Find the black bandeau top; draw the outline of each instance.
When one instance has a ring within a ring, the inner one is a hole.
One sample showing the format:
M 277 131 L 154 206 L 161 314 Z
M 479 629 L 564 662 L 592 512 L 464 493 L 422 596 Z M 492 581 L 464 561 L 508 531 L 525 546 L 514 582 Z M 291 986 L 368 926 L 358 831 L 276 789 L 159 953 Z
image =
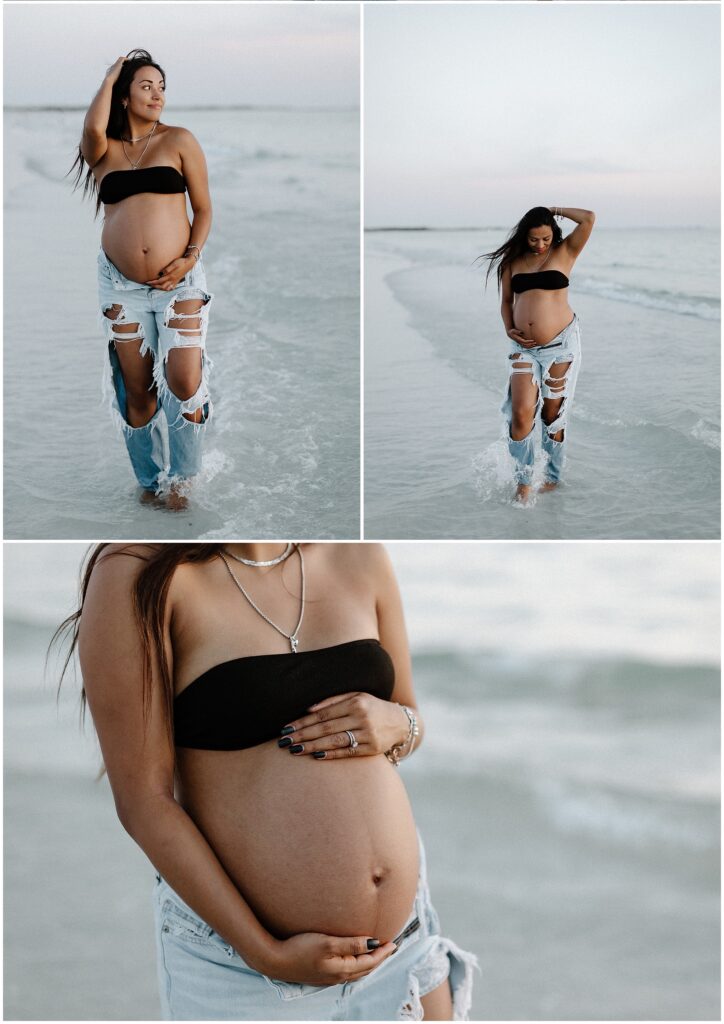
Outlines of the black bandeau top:
M 308 713 L 309 706 L 329 697 L 350 692 L 365 692 L 389 701 L 394 687 L 394 667 L 391 659 L 377 639 L 362 639 L 316 650 L 242 657 L 214 666 L 182 690 L 174 699 L 174 734 L 176 746 L 212 750 L 235 750 L 249 748 L 279 737 L 282 727 Z
M 133 170 L 118 170 L 107 173 L 100 182 L 99 193 L 101 201 L 105 204 L 114 204 L 130 196 L 141 193 L 156 193 L 167 194 L 184 193 L 186 189 L 186 181 L 182 174 L 171 166 L 155 166 Z
M 512 276 L 511 283 L 514 293 L 521 293 L 532 289 L 557 290 L 569 287 L 569 278 L 559 270 L 546 270 L 529 273 L 518 273 Z

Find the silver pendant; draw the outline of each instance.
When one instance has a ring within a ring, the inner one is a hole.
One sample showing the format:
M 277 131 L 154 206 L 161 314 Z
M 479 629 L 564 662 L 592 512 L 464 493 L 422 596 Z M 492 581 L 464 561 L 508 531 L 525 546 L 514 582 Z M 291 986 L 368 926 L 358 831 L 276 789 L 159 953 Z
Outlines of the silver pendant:
M 295 636 L 291 636 L 289 637 L 291 648 L 291 653 L 296 654 L 298 645 L 298 638 Z

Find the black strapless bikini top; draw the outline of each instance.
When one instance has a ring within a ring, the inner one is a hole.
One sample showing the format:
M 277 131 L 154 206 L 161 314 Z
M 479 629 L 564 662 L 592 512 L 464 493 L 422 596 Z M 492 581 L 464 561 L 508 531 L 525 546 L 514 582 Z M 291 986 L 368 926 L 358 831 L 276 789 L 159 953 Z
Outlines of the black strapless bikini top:
M 559 270 L 547 270 L 530 273 L 518 273 L 512 276 L 511 283 L 513 291 L 517 294 L 533 289 L 556 290 L 569 287 L 569 278 Z
M 242 657 L 214 666 L 182 690 L 174 699 L 174 730 L 176 746 L 212 750 L 233 750 L 249 748 L 279 737 L 282 727 L 308 713 L 309 706 L 329 697 L 353 691 L 368 693 L 389 701 L 394 687 L 394 667 L 391 659 L 377 639 L 363 639 L 316 650 Z
M 101 201 L 105 204 L 114 204 L 130 196 L 141 193 L 154 193 L 167 194 L 184 193 L 186 189 L 186 181 L 182 174 L 171 166 L 155 166 L 133 170 L 118 170 L 107 173 L 100 182 L 99 193 Z

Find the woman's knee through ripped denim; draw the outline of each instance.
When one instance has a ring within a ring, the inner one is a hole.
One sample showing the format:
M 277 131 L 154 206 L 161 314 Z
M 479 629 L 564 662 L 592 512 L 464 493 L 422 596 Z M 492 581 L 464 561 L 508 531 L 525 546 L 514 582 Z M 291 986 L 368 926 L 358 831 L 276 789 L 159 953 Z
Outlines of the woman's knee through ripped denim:
M 580 322 L 575 315 L 570 324 L 547 345 L 527 349 L 512 342 L 507 362 L 509 378 L 501 411 L 505 417 L 508 429 L 508 447 L 515 464 L 515 483 L 528 485 L 532 482 L 535 457 L 535 435 L 539 413 L 542 421 L 542 447 L 546 457 L 545 477 L 548 482 L 559 483 L 564 465 L 570 412 L 581 361 Z M 536 405 L 530 432 L 520 440 L 512 438 L 513 408 L 511 380 L 517 374 L 530 376 L 537 389 Z M 545 417 L 545 400 L 560 404 L 553 415 Z M 561 372 L 555 368 L 568 366 Z M 559 441 L 555 438 L 562 433 Z
M 206 354 L 206 337 L 212 296 L 207 290 L 203 265 L 200 260 L 173 291 L 163 291 L 127 279 L 101 250 L 98 257 L 99 321 L 108 342 L 108 356 L 103 391 L 109 398 L 114 417 L 124 437 L 133 469 L 139 483 L 144 489 L 158 491 L 170 482 L 194 477 L 200 470 L 203 435 L 212 413 L 208 387 L 209 360 Z M 133 427 L 128 418 L 128 396 L 118 353 L 119 346 L 136 342 L 140 357 L 150 355 L 153 361 L 153 381 L 151 387 L 156 397 L 156 410 L 144 426 Z M 174 350 L 199 349 L 199 374 L 192 373 L 194 388 L 173 388 L 169 382 L 169 360 L 174 361 Z
M 422 998 L 449 978 L 453 1002 L 454 1020 L 467 1020 L 472 998 L 472 971 L 478 965 L 475 957 L 440 935 L 439 920 L 430 900 L 423 847 L 420 843 L 420 870 L 416 898 L 407 924 L 418 918 L 421 925 L 401 940 L 397 952 L 367 976 L 356 981 L 327 986 L 292 983 L 267 977 L 248 966 L 234 948 L 202 921 L 158 875 L 154 895 L 158 975 L 163 1020 L 299 1020 L 328 1021 L 359 1020 L 422 1020 Z

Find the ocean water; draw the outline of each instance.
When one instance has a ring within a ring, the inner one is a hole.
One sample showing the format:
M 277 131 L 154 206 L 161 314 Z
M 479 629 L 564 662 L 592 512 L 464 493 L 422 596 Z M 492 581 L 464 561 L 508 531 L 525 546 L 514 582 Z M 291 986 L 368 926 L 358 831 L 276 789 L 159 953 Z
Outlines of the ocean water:
M 424 745 L 401 769 L 427 849 L 433 897 L 445 932 L 480 958 L 471 1018 L 486 1020 L 719 1020 L 720 745 L 718 544 L 568 544 L 562 573 L 560 545 L 390 545 L 408 619 L 417 694 L 426 725 Z M 157 1019 L 148 864 L 116 821 L 107 780 L 95 781 L 99 752 L 90 727 L 78 733 L 77 688 L 70 678 L 55 705 L 56 661 L 42 678 L 46 645 L 53 626 L 73 607 L 76 571 L 83 545 L 5 545 L 5 1017 L 18 1019 Z M 557 627 L 550 607 L 524 579 L 544 579 L 556 572 Z
M 512 468 L 499 409 L 506 384 L 507 346 L 494 279 L 484 292 L 484 272 L 474 259 L 499 244 L 506 230 L 367 232 L 365 256 L 365 538 L 717 538 L 720 530 L 720 359 L 719 232 L 700 229 L 609 229 L 598 226 L 572 273 L 570 302 L 581 320 L 583 356 L 569 428 L 568 464 L 564 485 L 555 493 L 539 496 L 532 508 L 513 507 Z
M 102 223 L 63 177 L 73 158 L 82 119 L 80 111 L 8 112 L 5 121 L 5 227 L 6 231 L 4 369 L 5 391 L 5 538 L 99 538 L 334 537 L 359 536 L 359 119 L 357 111 L 224 109 L 198 111 L 169 109 L 169 121 L 190 127 L 205 148 L 209 169 L 215 223 L 204 255 L 210 292 L 215 294 L 208 339 L 215 418 L 208 435 L 203 468 L 185 513 L 172 513 L 141 506 L 127 456 L 99 396 L 106 348 L 97 328 L 95 264 Z

